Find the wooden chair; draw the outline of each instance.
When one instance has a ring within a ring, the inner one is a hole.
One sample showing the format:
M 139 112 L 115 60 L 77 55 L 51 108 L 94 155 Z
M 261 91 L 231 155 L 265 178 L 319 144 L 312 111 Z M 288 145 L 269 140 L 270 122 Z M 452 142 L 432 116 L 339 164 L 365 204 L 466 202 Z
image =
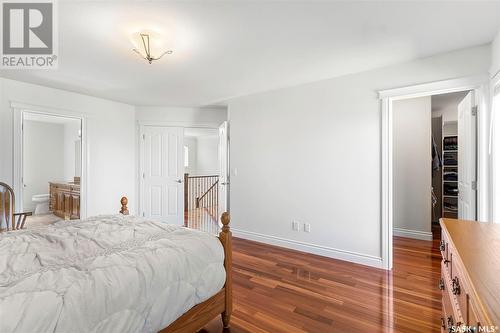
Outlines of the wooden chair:
M 9 230 L 18 230 L 24 228 L 27 216 L 31 216 L 33 214 L 31 212 L 19 213 L 15 213 L 15 197 L 13 189 L 8 185 L 4 183 L 0 182 L 0 231 Z

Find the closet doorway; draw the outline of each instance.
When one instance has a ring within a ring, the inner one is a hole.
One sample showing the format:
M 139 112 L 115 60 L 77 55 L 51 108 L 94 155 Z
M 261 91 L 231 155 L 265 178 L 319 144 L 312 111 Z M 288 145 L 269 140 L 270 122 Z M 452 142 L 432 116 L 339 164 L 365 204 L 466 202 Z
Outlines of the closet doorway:
M 482 78 L 464 78 L 390 90 L 380 92 L 383 113 L 382 162 L 382 256 L 383 266 L 387 269 L 392 269 L 393 236 L 403 239 L 434 240 L 440 235 L 439 224 L 435 223 L 442 217 L 477 220 L 479 215 L 484 219 L 488 212 L 489 196 L 487 146 L 488 115 L 485 103 L 485 91 Z
M 394 236 L 429 240 L 440 236 L 435 234 L 440 232 L 439 218 L 457 218 L 469 220 L 476 220 L 477 183 L 476 138 L 476 105 L 473 91 L 457 92 L 397 100 L 393 104 L 393 180 L 394 198 L 393 202 Z
M 477 110 L 474 91 L 466 91 L 432 96 L 432 106 L 433 138 L 439 142 L 439 146 L 433 152 L 433 188 L 436 193 L 436 202 L 433 206 L 433 222 L 438 222 L 440 217 L 473 220 L 477 220 Z

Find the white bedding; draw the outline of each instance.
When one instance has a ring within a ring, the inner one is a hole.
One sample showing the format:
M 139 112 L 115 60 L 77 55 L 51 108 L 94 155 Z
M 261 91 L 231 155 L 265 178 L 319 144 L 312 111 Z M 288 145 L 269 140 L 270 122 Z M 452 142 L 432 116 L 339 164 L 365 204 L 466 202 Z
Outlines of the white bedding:
M 217 237 L 206 233 L 129 216 L 116 215 L 96 217 L 80 221 L 63 221 L 45 228 L 17 231 L 0 234 L 0 332 L 40 333 L 45 332 L 121 332 L 155 332 L 167 326 L 192 307 L 216 294 L 224 286 L 225 278 L 223 248 Z

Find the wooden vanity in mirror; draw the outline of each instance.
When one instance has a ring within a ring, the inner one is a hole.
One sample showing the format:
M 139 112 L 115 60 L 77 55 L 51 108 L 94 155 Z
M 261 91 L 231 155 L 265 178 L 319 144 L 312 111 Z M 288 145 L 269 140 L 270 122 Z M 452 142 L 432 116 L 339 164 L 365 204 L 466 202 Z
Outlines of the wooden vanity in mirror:
M 80 186 L 79 182 L 49 182 L 50 193 L 49 210 L 55 215 L 64 219 L 80 219 Z

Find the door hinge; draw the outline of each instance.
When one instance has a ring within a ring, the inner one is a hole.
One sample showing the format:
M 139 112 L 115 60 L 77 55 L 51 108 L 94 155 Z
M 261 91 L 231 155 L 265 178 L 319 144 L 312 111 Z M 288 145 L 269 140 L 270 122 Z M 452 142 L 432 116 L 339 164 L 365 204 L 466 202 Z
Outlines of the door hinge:
M 144 133 L 142 136 L 143 140 L 147 139 L 146 138 L 146 135 Z
M 142 173 L 142 178 L 145 179 L 145 172 Z
M 145 212 L 142 212 L 142 216 L 145 217 Z
M 478 110 L 478 106 L 473 106 L 471 112 L 472 115 L 475 116 L 477 115 Z
M 472 189 L 473 190 L 477 190 L 477 181 L 472 181 L 471 185 Z

